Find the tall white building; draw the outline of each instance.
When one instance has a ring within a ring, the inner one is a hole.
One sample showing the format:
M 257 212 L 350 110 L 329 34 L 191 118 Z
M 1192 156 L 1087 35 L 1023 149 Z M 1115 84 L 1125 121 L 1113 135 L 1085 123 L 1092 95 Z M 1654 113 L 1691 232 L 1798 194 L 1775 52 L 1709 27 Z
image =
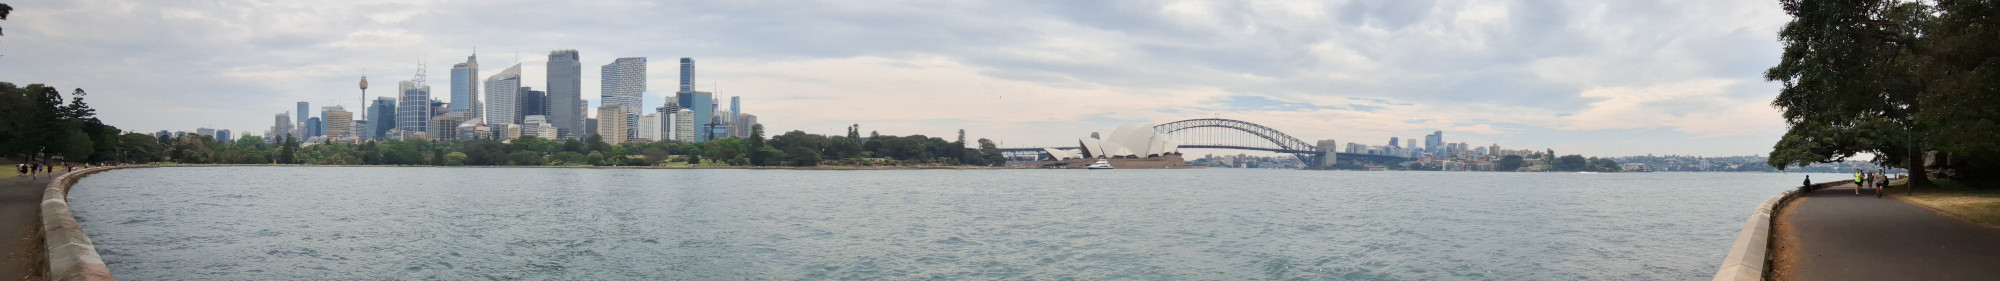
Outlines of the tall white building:
M 520 98 L 521 84 L 520 69 L 521 65 L 518 63 L 488 78 L 485 82 L 487 104 L 486 106 L 487 112 L 484 121 L 490 126 L 497 126 L 503 124 L 513 124 L 517 117 L 519 108 L 518 103 Z
M 611 63 L 601 67 L 601 105 L 614 105 L 622 107 L 626 115 L 619 118 L 599 116 L 600 122 L 608 120 L 620 120 L 624 122 L 627 128 L 637 128 L 637 119 L 639 114 L 643 112 L 643 93 L 647 91 L 647 59 L 643 57 L 617 58 Z
M 655 141 L 662 140 L 661 131 L 661 116 L 654 114 L 647 114 L 639 118 L 638 125 L 634 131 L 635 139 L 643 139 L 647 141 Z

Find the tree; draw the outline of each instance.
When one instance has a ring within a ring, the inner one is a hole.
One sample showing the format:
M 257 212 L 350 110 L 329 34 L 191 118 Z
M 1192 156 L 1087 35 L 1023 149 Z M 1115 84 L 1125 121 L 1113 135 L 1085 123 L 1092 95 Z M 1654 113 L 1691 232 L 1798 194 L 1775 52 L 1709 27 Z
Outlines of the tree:
M 1778 34 L 1785 47 L 1780 63 L 1766 71 L 1765 79 L 1782 83 L 1783 88 L 1772 104 L 1783 109 L 1789 129 L 1774 147 L 1768 165 L 1779 169 L 1816 163 L 1841 161 L 1861 153 L 1877 155 L 1873 162 L 1911 169 L 1912 183 L 1927 185 L 1926 151 L 1939 151 L 1953 156 L 1960 176 L 2000 180 L 2000 126 L 1991 120 L 2000 120 L 2000 112 L 1992 105 L 2000 102 L 1993 89 L 2000 88 L 2000 48 L 1990 43 L 2000 39 L 2000 1 L 1934 1 L 1930 2 L 1891 0 L 1784 0 L 1779 2 L 1793 18 Z
M 1582 156 L 1573 154 L 1571 155 L 1567 155 L 1556 158 L 1552 164 L 1554 169 L 1560 171 L 1587 171 L 1588 167 L 1588 159 Z
M 990 165 L 998 165 L 1005 164 L 1006 160 L 1005 158 L 995 143 L 988 139 L 982 138 L 978 140 L 980 154 L 984 157 L 986 162 Z
M 775 156 L 782 153 L 777 150 L 765 146 L 764 128 L 762 124 L 753 124 L 751 130 L 751 135 L 745 146 L 750 152 L 748 163 L 753 166 L 771 166 L 776 164 L 777 160 L 782 159 L 782 156 Z
M 1508 155 L 1495 162 L 1495 171 L 1517 171 L 1525 164 L 1525 160 L 1522 156 L 1516 155 Z

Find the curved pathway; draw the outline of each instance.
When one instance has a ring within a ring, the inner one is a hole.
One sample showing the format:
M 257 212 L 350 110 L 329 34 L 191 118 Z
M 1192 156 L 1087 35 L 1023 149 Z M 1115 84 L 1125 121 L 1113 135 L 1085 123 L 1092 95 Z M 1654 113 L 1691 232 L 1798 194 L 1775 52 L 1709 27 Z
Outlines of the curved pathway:
M 0 280 L 40 280 L 42 271 L 48 266 L 44 262 L 44 245 L 37 229 L 41 227 L 40 218 L 40 203 L 44 189 L 60 172 L 47 175 L 40 175 L 34 178 L 26 176 L 17 176 L 0 179 L 0 240 L 0 255 L 4 255 L 4 262 L 0 262 Z M 6 173 L 14 173 L 10 166 Z
M 1893 198 L 1878 198 L 1864 189 L 1863 196 L 1854 196 L 1854 185 L 1848 184 L 1819 190 L 1792 201 L 1776 219 L 1780 226 L 1777 244 L 1779 257 L 1774 263 L 1778 279 L 1792 280 L 2000 280 L 2000 229 L 1984 227 Z

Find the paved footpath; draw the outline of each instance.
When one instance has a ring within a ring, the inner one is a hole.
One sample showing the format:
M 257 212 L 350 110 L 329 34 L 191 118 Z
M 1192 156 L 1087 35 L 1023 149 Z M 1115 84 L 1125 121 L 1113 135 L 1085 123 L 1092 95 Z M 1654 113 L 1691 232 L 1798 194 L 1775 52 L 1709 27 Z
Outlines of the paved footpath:
M 1790 231 L 1779 235 L 1779 245 L 1796 245 L 1786 253 L 1791 258 L 1778 258 L 1779 277 L 1795 280 L 2000 280 L 2000 229 L 1988 228 L 1935 212 L 1927 208 L 1891 198 L 1878 198 L 1864 190 L 1861 196 L 1854 196 L 1853 184 L 1818 190 L 1792 202 L 1777 219 L 1779 224 L 1788 224 Z
M 45 267 L 43 263 L 43 246 L 37 230 L 40 226 L 40 201 L 43 190 L 51 180 L 63 172 L 58 172 L 52 175 L 40 175 L 36 178 L 17 176 L 0 179 L 0 240 L 0 255 L 4 255 L 4 260 L 0 260 L 0 280 L 38 280 Z M 7 173 L 15 172 L 10 168 Z

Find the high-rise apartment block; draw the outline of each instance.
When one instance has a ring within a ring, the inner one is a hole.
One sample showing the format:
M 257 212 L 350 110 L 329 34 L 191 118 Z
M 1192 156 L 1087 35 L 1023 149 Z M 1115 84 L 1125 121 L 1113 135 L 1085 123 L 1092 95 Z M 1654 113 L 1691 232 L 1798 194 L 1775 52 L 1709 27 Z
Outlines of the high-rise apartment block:
M 485 83 L 487 111 L 484 121 L 491 126 L 497 126 L 503 124 L 514 124 L 518 118 L 518 114 L 521 87 L 520 64 L 516 64 L 486 79 Z
M 576 50 L 557 50 L 551 52 L 547 64 L 547 86 L 549 107 L 548 118 L 550 123 L 554 124 L 563 138 L 580 138 L 585 130 L 584 126 L 586 106 L 587 102 L 581 98 L 581 70 L 580 57 Z
M 481 118 L 484 113 L 479 95 L 479 67 L 475 54 L 468 56 L 466 62 L 455 64 L 451 68 L 450 105 L 448 109 L 450 113 L 459 114 L 462 120 L 475 120 Z
M 605 105 L 598 108 L 597 115 L 599 116 L 597 124 L 597 133 L 605 143 L 618 144 L 626 142 L 628 134 L 626 124 L 622 119 L 626 115 L 624 107 L 617 105 Z
M 697 138 L 698 133 L 695 119 L 695 115 L 692 110 L 683 108 L 678 110 L 675 114 L 672 127 L 674 140 L 695 142 Z

